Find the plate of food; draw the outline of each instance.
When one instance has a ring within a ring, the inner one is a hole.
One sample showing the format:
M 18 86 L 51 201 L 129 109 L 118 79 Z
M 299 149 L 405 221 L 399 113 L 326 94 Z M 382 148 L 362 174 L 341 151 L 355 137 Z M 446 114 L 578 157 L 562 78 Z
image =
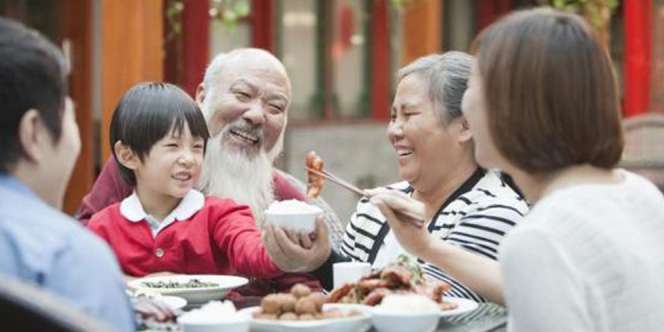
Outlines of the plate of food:
M 249 281 L 245 278 L 236 276 L 216 275 L 164 275 L 134 279 L 128 283 L 128 287 L 135 292 L 158 293 L 162 295 L 178 296 L 185 299 L 190 305 L 195 306 L 223 298 L 230 290 L 245 285 Z
M 260 306 L 245 308 L 239 312 L 252 316 L 251 330 L 255 332 L 285 332 L 289 331 L 308 332 L 328 332 L 338 331 L 361 332 L 367 331 L 372 325 L 367 306 L 355 304 L 342 304 L 326 303 L 329 297 L 319 292 L 311 292 L 307 286 L 300 284 L 294 285 L 289 293 L 271 294 L 262 299 Z
M 439 316 L 450 316 L 457 315 L 471 311 L 477 308 L 478 304 L 474 301 L 460 298 L 445 297 L 442 295 L 450 289 L 450 285 L 442 281 L 425 278 L 419 264 L 407 256 L 401 255 L 396 261 L 382 269 L 374 270 L 354 283 L 347 283 L 340 287 L 333 290 L 329 295 L 329 303 L 351 303 L 372 306 L 379 306 L 385 298 L 391 295 L 419 295 L 437 305 L 439 309 Z
M 142 298 L 146 298 L 155 302 L 158 302 L 165 305 L 170 309 L 174 311 L 182 309 L 187 306 L 187 300 L 183 298 L 178 296 L 166 295 L 161 295 L 160 293 L 152 292 L 148 292 L 138 291 L 130 295 L 138 299 Z

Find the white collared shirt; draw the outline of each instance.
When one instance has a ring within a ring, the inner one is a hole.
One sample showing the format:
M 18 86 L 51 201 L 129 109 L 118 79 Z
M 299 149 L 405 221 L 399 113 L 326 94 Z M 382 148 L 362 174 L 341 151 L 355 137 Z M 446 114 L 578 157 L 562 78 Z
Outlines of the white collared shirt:
M 185 195 L 177 206 L 161 221 L 146 213 L 135 191 L 121 202 L 120 208 L 120 212 L 128 221 L 136 223 L 145 220 L 150 227 L 153 238 L 156 238 L 157 234 L 175 221 L 185 221 L 192 217 L 197 212 L 202 209 L 205 203 L 205 198 L 203 194 L 196 190 L 192 189 Z

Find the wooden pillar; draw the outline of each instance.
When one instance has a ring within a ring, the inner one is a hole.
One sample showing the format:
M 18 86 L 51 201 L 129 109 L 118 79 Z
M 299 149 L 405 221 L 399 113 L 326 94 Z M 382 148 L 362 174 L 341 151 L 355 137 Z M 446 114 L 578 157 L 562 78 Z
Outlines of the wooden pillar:
M 442 29 L 441 25 L 442 9 L 441 1 L 437 0 L 421 0 L 406 6 L 404 13 L 403 26 L 403 37 L 402 44 L 404 48 L 401 62 L 402 66 L 422 56 L 433 53 L 437 53 L 441 51 L 442 39 Z
M 494 22 L 499 18 L 507 13 L 512 10 L 512 0 L 484 0 L 482 1 L 478 1 L 476 5 L 477 7 L 477 30 L 478 32 Z
M 372 118 L 376 120 L 383 121 L 389 119 L 390 97 L 390 78 L 392 74 L 392 69 L 390 65 L 390 53 L 389 8 L 388 1 L 372 1 L 370 36 L 371 40 L 370 63 L 371 68 L 370 72 L 371 80 L 367 83 L 371 85 L 370 101 Z
M 185 0 L 182 16 L 182 36 L 183 74 L 181 87 L 193 97 L 197 86 L 201 83 L 209 60 L 210 31 L 209 0 Z
M 652 37 L 652 0 L 644 0 L 642 1 L 627 1 L 623 2 L 624 10 L 625 32 L 624 94 L 624 115 L 627 117 L 637 115 L 648 111 L 650 100 L 650 85 L 651 63 Z
M 252 0 L 251 6 L 252 6 L 250 19 L 252 24 L 251 35 L 253 47 L 264 49 L 269 51 L 275 54 L 275 40 L 274 35 L 275 19 L 274 21 L 275 5 L 274 0 Z
M 101 52 L 101 94 L 102 112 L 101 135 L 102 161 L 109 157 L 110 145 L 108 141 L 110 120 L 114 109 L 122 95 L 131 87 L 137 83 L 145 81 L 161 81 L 163 77 L 163 1 L 159 0 L 101 0 L 101 37 L 102 41 Z
M 69 92 L 76 106 L 76 115 L 81 141 L 81 151 L 73 171 L 64 199 L 64 211 L 71 214 L 78 208 L 83 197 L 91 187 L 94 179 L 94 139 L 91 94 L 91 73 L 92 53 L 91 38 L 92 22 L 91 3 L 87 0 L 67 0 L 61 2 L 60 12 L 62 16 L 61 23 L 62 40 L 67 41 L 70 50 L 71 70 L 69 81 Z

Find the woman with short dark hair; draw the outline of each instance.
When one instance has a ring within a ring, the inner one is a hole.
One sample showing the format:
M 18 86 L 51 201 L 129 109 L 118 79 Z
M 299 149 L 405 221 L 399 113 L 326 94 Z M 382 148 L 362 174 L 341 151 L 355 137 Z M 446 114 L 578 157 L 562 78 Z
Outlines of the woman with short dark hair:
M 463 111 L 474 134 L 476 158 L 482 166 L 502 169 L 511 175 L 533 205 L 524 222 L 508 235 L 500 249 L 499 265 L 477 257 L 474 269 L 467 266 L 460 278 L 476 281 L 499 302 L 504 298 L 511 315 L 510 329 L 514 331 L 655 331 L 664 326 L 664 317 L 655 308 L 664 308 L 664 241 L 664 200 L 660 192 L 645 179 L 616 167 L 623 149 L 617 88 L 610 59 L 585 22 L 576 16 L 548 9 L 537 9 L 514 13 L 492 25 L 479 37 L 477 45 L 478 55 L 463 102 Z M 371 199 L 382 209 L 405 247 L 433 260 L 439 267 L 457 269 L 459 253 L 438 242 L 413 240 L 420 231 L 394 214 L 410 208 L 403 198 L 380 194 Z

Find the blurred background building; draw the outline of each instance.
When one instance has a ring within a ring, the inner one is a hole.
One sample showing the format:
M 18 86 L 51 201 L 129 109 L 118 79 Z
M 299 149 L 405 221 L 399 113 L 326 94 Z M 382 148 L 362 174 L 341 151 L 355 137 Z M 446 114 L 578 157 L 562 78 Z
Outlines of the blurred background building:
M 215 54 L 239 47 L 258 47 L 272 51 L 284 62 L 293 83 L 293 97 L 284 151 L 277 166 L 304 180 L 303 162 L 306 151 L 315 150 L 326 160 L 326 168 L 361 187 L 370 187 L 397 181 L 396 161 L 385 135 L 391 99 L 395 87 L 394 74 L 399 67 L 422 55 L 450 50 L 468 51 L 473 38 L 482 28 L 512 10 L 546 4 L 579 10 L 594 26 L 613 56 L 620 81 L 625 117 L 664 112 L 664 0 L 586 0 L 587 11 L 579 6 L 584 1 L 556 0 L 0 0 L 0 14 L 19 20 L 39 30 L 63 47 L 71 62 L 70 91 L 75 101 L 83 146 L 66 198 L 66 212 L 74 212 L 84 194 L 89 190 L 100 167 L 109 155 L 108 124 L 118 98 L 131 86 L 140 81 L 163 80 L 175 83 L 193 95 L 208 62 Z M 329 184 L 323 194 L 343 219 L 348 218 L 357 198 Z

